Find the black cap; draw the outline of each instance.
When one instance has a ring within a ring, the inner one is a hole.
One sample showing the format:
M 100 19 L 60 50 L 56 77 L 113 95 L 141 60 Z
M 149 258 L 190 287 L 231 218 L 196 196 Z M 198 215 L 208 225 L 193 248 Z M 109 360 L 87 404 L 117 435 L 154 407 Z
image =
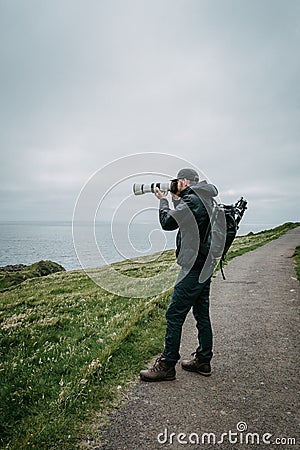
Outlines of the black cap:
M 199 176 L 197 172 L 193 169 L 189 168 L 185 168 L 180 170 L 177 175 L 177 179 L 186 179 L 191 181 L 198 182 L 199 180 Z

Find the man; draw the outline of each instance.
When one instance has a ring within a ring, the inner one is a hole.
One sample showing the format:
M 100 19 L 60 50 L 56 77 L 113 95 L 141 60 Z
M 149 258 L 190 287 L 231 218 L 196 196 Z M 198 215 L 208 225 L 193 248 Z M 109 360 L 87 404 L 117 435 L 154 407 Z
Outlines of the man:
M 211 369 L 210 362 L 213 355 L 212 347 L 213 341 L 209 310 L 209 298 L 212 269 L 203 283 L 198 281 L 207 259 L 207 254 L 201 246 L 209 223 L 209 211 L 215 197 L 218 193 L 216 187 L 204 181 L 199 182 L 199 176 L 195 170 L 188 168 L 179 171 L 177 175 L 177 190 L 176 195 L 172 194 L 175 209 L 171 210 L 164 193 L 157 189 L 155 195 L 160 201 L 159 213 L 160 223 L 164 230 L 172 230 L 179 229 L 176 239 L 176 252 L 177 262 L 181 267 L 166 315 L 167 322 L 164 351 L 151 368 L 140 372 L 140 376 L 143 381 L 162 381 L 174 380 L 176 376 L 175 366 L 180 358 L 179 352 L 181 338 L 182 326 L 191 307 L 196 321 L 199 345 L 196 350 L 193 359 L 182 361 L 182 369 L 195 372 L 205 376 L 211 376 Z M 211 259 L 210 264 L 214 266 L 215 261 Z

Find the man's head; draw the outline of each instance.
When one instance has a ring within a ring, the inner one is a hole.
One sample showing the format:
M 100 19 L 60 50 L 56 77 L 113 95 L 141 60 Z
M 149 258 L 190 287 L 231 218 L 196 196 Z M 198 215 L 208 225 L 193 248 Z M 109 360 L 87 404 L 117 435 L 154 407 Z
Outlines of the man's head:
M 176 178 L 179 179 L 186 179 L 190 181 L 191 182 L 198 182 L 199 180 L 199 176 L 197 172 L 193 169 L 190 168 L 180 169 L 179 171 Z
M 197 172 L 193 169 L 189 168 L 185 168 L 180 170 L 179 171 L 176 178 L 178 179 L 178 191 L 179 193 L 185 189 L 189 186 L 196 184 L 199 180 L 199 176 Z

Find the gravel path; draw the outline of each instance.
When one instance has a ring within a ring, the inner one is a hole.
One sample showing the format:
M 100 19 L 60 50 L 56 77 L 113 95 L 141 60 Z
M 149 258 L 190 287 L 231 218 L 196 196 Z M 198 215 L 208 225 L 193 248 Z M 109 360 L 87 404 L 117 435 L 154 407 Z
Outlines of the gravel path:
M 109 424 L 102 429 L 103 446 L 90 446 L 94 449 L 111 450 L 144 450 L 192 448 L 238 450 L 271 448 L 284 449 L 300 448 L 299 430 L 299 386 L 298 382 L 299 342 L 299 284 L 296 278 L 292 257 L 295 247 L 300 245 L 300 226 L 266 245 L 233 260 L 225 267 L 227 281 L 222 281 L 220 274 L 212 281 L 211 312 L 214 334 L 214 357 L 212 361 L 213 375 L 207 378 L 197 374 L 183 371 L 177 364 L 177 379 L 172 382 L 148 383 L 138 381 L 130 391 L 128 402 L 111 416 Z M 196 347 L 196 334 L 193 316 L 189 315 L 184 327 L 181 351 L 182 358 L 187 358 Z M 287 440 L 296 438 L 296 445 Z M 203 433 L 212 433 L 209 437 Z

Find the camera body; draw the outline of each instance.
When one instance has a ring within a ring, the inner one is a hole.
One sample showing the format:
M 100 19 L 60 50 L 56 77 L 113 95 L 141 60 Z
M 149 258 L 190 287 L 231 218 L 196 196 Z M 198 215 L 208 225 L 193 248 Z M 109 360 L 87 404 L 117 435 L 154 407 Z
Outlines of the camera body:
M 176 194 L 178 190 L 178 179 L 174 179 L 169 182 L 165 182 L 159 183 L 161 182 L 154 183 L 144 184 L 140 184 L 134 183 L 133 188 L 134 195 L 141 195 L 147 193 L 155 193 L 155 189 L 158 188 L 162 191 L 169 191 L 174 194 Z

